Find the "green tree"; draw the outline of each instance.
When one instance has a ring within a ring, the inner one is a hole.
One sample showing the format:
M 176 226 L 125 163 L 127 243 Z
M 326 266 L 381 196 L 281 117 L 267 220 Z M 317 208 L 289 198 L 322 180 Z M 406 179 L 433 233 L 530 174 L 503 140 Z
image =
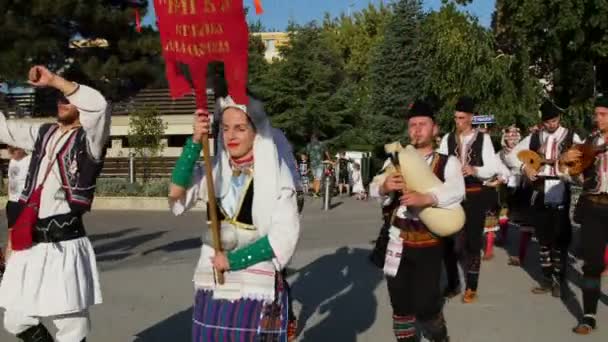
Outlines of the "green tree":
M 418 50 L 421 39 L 421 27 L 424 16 L 422 10 L 421 0 L 401 0 L 394 3 L 391 16 L 386 26 L 383 40 L 375 51 L 370 68 L 370 100 L 369 109 L 366 114 L 365 124 L 369 129 L 370 134 L 369 141 L 375 144 L 383 144 L 390 140 L 404 138 L 405 121 L 403 117 L 408 105 L 420 92 L 421 81 L 424 77 L 425 70 L 421 66 Z
M 109 99 L 117 99 L 127 96 L 133 91 L 151 84 L 162 84 L 164 80 L 158 33 L 150 28 L 144 28 L 141 33 L 136 33 L 134 19 L 134 8 L 138 6 L 142 16 L 146 14 L 147 0 L 34 0 L 30 1 L 18 0 L 0 0 L 0 46 L 0 79 L 15 83 L 22 82 L 31 64 L 44 64 L 70 78 L 93 85 L 101 90 Z M 69 43 L 76 39 L 105 39 L 108 44 L 104 46 L 81 48 L 72 48 Z
M 128 142 L 136 156 L 144 159 L 144 180 L 148 180 L 149 159 L 157 156 L 164 150 L 164 145 L 162 141 L 167 124 L 162 120 L 161 115 L 155 108 L 139 108 L 130 113 L 129 119 L 129 125 Z
M 571 0 L 549 1 L 523 0 L 513 1 L 497 0 L 495 13 L 493 19 L 493 29 L 501 50 L 514 55 L 522 51 L 528 65 L 536 77 L 545 81 L 545 91 L 547 96 L 552 98 L 561 107 L 572 109 L 572 113 L 584 113 L 596 88 L 605 93 L 608 88 L 608 16 L 608 2 L 601 0 Z M 573 122 L 584 122 L 583 118 L 574 117 Z
M 343 15 L 332 20 L 327 14 L 323 25 L 323 30 L 338 48 L 341 56 L 344 67 L 345 80 L 342 84 L 340 89 L 350 100 L 347 104 L 349 112 L 353 115 L 353 127 L 338 138 L 335 143 L 341 148 L 362 147 L 369 144 L 369 129 L 364 124 L 370 103 L 371 72 L 369 72 L 373 57 L 373 52 L 379 45 L 383 38 L 386 25 L 391 15 L 389 7 L 383 5 L 377 6 L 370 4 L 368 7 L 349 16 Z
M 440 99 L 440 124 L 445 131 L 453 126 L 452 113 L 457 98 L 463 95 L 468 95 L 478 99 L 480 114 L 492 114 L 496 116 L 499 127 L 515 123 L 526 126 L 534 120 L 532 113 L 537 113 L 537 101 L 539 93 L 538 83 L 531 76 L 526 66 L 519 63 L 516 56 L 496 51 L 495 44 L 492 33 L 480 25 L 475 18 L 458 10 L 455 4 L 449 3 L 438 11 L 430 13 L 424 22 L 422 30 L 425 40 L 420 46 L 420 53 L 423 67 L 426 71 L 422 87 L 424 94 L 432 94 Z
M 340 86 L 344 79 L 343 64 L 337 48 L 320 27 L 313 23 L 305 26 L 292 26 L 289 33 L 290 45 L 281 48 L 282 59 L 271 64 L 268 72 L 264 78 L 266 109 L 272 116 L 272 120 L 275 125 L 284 130 L 296 146 L 302 146 L 308 141 L 312 132 L 316 131 L 324 138 L 338 139 L 343 133 L 353 125 L 352 115 L 347 109 L 347 103 L 349 99 Z

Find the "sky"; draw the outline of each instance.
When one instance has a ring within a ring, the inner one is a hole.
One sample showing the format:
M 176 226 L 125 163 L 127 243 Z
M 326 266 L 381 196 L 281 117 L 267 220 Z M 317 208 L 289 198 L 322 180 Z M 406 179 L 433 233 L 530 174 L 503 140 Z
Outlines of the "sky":
M 387 3 L 390 1 L 384 0 L 261 0 L 265 13 L 258 17 L 253 13 L 249 15 L 249 19 L 255 20 L 260 19 L 266 29 L 271 30 L 281 31 L 285 30 L 290 19 L 294 19 L 297 24 L 304 24 L 313 20 L 322 20 L 324 13 L 329 12 L 333 16 L 337 16 L 342 13 L 348 13 L 349 9 L 356 11 L 365 7 L 370 3 L 378 4 L 383 1 Z M 464 8 L 468 12 L 478 17 L 481 24 L 487 27 L 491 22 L 491 16 L 494 9 L 495 0 L 474 0 L 472 4 Z M 423 0 L 425 10 L 431 10 L 438 9 L 441 5 L 441 0 Z M 153 5 L 152 4 L 153 0 L 149 0 L 150 4 L 150 10 L 143 21 L 143 25 L 149 25 L 154 23 Z M 243 0 L 245 5 L 253 8 L 253 0 Z

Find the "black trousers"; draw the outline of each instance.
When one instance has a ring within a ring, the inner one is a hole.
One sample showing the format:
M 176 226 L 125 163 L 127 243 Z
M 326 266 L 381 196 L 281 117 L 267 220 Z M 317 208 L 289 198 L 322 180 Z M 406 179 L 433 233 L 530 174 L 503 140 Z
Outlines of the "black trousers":
M 536 236 L 539 243 L 539 255 L 541 267 L 545 280 L 558 282 L 565 279 L 567 261 L 568 259 L 568 248 L 572 239 L 572 228 L 569 216 L 569 200 L 563 205 L 558 207 L 550 206 L 552 207 L 544 206 L 544 198 L 539 198 L 533 206 L 534 212 L 533 218 L 535 227 Z
M 466 196 L 466 200 L 462 203 L 466 218 L 465 224 L 463 230 L 454 236 L 445 238 L 444 244 L 445 248 L 444 255 L 444 260 L 448 281 L 448 289 L 453 290 L 459 287 L 458 261 L 463 258 L 465 262 L 466 284 L 467 288 L 475 291 L 477 290 L 480 267 L 481 251 L 483 247 L 483 235 L 486 213 L 489 207 L 496 202 L 496 194 L 495 190 L 483 187 L 481 191 L 475 192 L 467 192 Z
M 441 312 L 443 304 L 442 296 L 440 286 L 440 282 L 442 267 L 443 247 L 439 244 L 435 246 L 420 248 L 412 248 L 404 246 L 401 260 L 396 277 L 387 277 L 387 282 L 392 308 L 395 315 L 403 316 L 414 315 L 420 320 L 427 320 L 432 318 Z
M 582 231 L 582 244 L 584 265 L 583 268 L 583 305 L 585 314 L 596 314 L 599 300 L 601 293 L 601 274 L 605 268 L 604 261 L 604 256 L 606 245 L 608 241 L 608 205 L 603 205 L 594 203 L 582 197 L 583 202 Z
M 395 333 L 399 342 L 419 341 L 416 325 L 420 328 L 420 333 L 432 341 L 445 341 L 447 337 L 447 328 L 442 311 L 443 305 L 443 300 L 440 287 L 441 267 L 443 256 L 443 247 L 441 243 L 435 246 L 418 248 L 404 247 L 399 267 L 396 276 L 387 278 L 387 284 L 392 307 Z M 404 330 L 409 331 L 410 336 L 404 336 Z

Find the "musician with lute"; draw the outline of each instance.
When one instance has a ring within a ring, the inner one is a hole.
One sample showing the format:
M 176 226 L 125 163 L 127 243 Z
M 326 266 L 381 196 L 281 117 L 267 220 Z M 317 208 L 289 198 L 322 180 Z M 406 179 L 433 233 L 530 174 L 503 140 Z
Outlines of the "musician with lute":
M 590 136 L 585 143 L 587 150 L 595 150 L 593 161 L 590 166 L 584 169 L 581 177 L 583 190 L 578 202 L 576 215 L 582 226 L 582 257 L 584 261 L 582 289 L 583 293 L 583 304 L 584 316 L 579 323 L 573 330 L 577 334 L 586 335 L 596 328 L 596 316 L 599 299 L 601 295 L 601 274 L 604 269 L 604 251 L 608 242 L 608 229 L 606 229 L 606 223 L 608 219 L 608 153 L 603 147 L 607 146 L 608 132 L 608 98 L 600 97 L 596 99 L 594 118 L 599 132 Z M 580 163 L 585 157 L 584 149 L 572 149 L 562 156 L 564 163 Z
M 571 240 L 572 230 L 569 218 L 570 198 L 570 184 L 562 178 L 566 175 L 558 167 L 560 155 L 574 145 L 581 143 L 581 138 L 572 130 L 561 126 L 561 118 L 562 110 L 549 101 L 545 101 L 540 107 L 542 127 L 525 138 L 512 150 L 507 159 L 511 167 L 519 167 L 532 185 L 531 207 L 530 218 L 534 224 L 536 233 L 539 243 L 540 264 L 543 272 L 543 278 L 539 285 L 532 289 L 532 293 L 537 294 L 551 293 L 555 297 L 561 297 L 561 285 L 565 279 L 567 260 L 567 251 Z
M 382 265 L 387 278 L 387 283 L 393 311 L 394 332 L 398 342 L 419 341 L 416 328 L 421 328 L 430 341 L 439 342 L 449 341 L 446 324 L 442 311 L 443 305 L 440 281 L 442 271 L 443 241 L 440 236 L 459 230 L 464 222 L 464 214 L 460 205 L 465 193 L 464 182 L 459 161 L 455 158 L 440 154 L 433 150 L 433 140 L 438 131 L 438 127 L 434 120 L 434 115 L 431 105 L 419 100 L 412 105 L 407 114 L 408 122 L 408 129 L 411 145 L 403 148 L 397 143 L 387 145 L 386 150 L 392 154 L 392 158 L 386 164 L 383 173 L 375 177 L 370 186 L 370 196 L 383 199 L 383 206 L 393 209 L 389 219 L 390 227 L 380 236 L 379 241 L 384 241 L 384 248 L 375 249 L 384 252 Z M 437 220 L 431 220 L 446 214 L 454 218 Z M 433 186 L 423 191 L 420 186 L 424 183 Z M 396 151 L 389 151 L 389 147 L 396 147 Z

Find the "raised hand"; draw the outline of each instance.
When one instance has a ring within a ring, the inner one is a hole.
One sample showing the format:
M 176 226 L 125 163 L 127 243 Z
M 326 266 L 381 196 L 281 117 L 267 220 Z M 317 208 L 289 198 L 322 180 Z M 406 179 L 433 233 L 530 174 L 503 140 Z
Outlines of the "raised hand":
M 57 77 L 57 75 L 53 73 L 43 66 L 38 65 L 33 67 L 29 70 L 28 77 L 28 83 L 33 86 L 38 87 L 45 87 L 54 86 L 54 82 Z
M 203 136 L 209 134 L 210 130 L 210 115 L 208 111 L 203 109 L 198 109 L 194 114 L 193 135 L 192 140 L 197 143 L 202 143 Z

